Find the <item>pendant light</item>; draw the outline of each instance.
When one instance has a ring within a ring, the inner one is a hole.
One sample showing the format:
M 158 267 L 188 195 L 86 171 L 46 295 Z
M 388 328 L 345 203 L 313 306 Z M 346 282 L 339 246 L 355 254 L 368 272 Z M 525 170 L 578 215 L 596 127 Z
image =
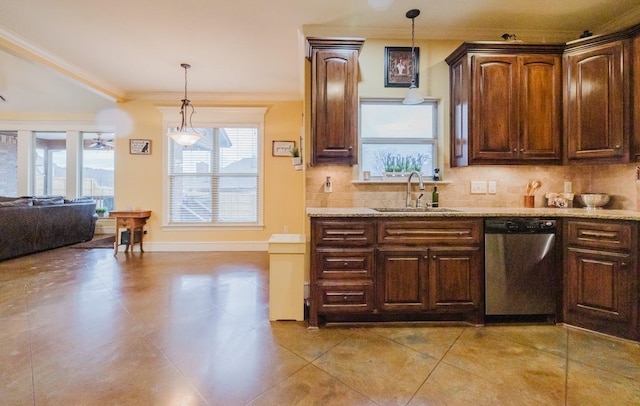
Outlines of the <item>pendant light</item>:
M 415 18 L 420 15 L 420 10 L 416 9 L 412 9 L 406 13 L 406 17 L 412 20 L 412 45 L 411 49 L 412 63 L 413 70 L 412 71 L 412 77 L 410 86 L 407 95 L 402 103 L 410 105 L 414 104 L 418 104 L 423 103 L 424 99 L 421 95 L 416 85 L 416 74 L 417 76 L 416 67 L 415 44 Z
M 179 128 L 175 132 L 169 131 L 168 136 L 172 138 L 177 143 L 182 146 L 187 147 L 196 143 L 203 136 L 195 130 L 191 122 L 191 118 L 195 111 L 193 106 L 187 96 L 187 70 L 192 66 L 182 62 L 181 66 L 185 71 L 185 93 L 182 102 L 180 114 L 181 114 L 181 123 Z M 187 111 L 189 107 L 192 109 L 189 113 Z M 188 113 L 188 119 L 186 118 Z

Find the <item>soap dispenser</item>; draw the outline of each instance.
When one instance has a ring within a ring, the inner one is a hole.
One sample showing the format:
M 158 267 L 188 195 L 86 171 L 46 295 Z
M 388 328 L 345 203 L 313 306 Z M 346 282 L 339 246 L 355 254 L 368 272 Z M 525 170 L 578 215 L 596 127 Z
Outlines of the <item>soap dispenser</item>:
M 436 186 L 435 185 L 432 194 L 432 207 L 439 207 L 439 194 Z

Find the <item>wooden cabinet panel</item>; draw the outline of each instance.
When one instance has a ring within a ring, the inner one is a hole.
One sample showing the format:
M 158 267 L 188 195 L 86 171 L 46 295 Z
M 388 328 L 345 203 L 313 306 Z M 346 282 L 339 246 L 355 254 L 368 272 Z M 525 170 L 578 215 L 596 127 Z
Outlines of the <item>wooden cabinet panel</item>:
M 561 108 L 562 80 L 561 59 L 560 55 L 525 55 L 519 57 L 520 101 L 520 125 L 519 132 L 520 136 L 518 145 L 520 157 L 528 161 L 539 159 L 559 160 L 561 156 Z
M 638 284 L 637 253 L 638 247 L 637 224 L 628 222 L 567 220 L 565 227 L 564 268 L 565 272 L 564 318 L 567 323 L 610 334 L 637 340 L 640 336 L 638 314 Z
M 428 244 L 455 245 L 479 243 L 482 238 L 482 223 L 478 220 L 443 219 L 433 220 L 391 220 L 383 219 L 378 222 L 378 239 L 381 244 L 425 245 Z
M 374 255 L 373 248 L 364 250 L 348 249 L 317 249 L 314 263 L 317 268 L 317 277 L 325 279 L 352 279 L 357 278 L 372 279 L 372 275 Z
M 347 282 L 335 283 L 326 282 L 319 285 L 316 300 L 316 304 L 319 312 L 332 313 L 367 312 L 372 311 L 374 306 L 373 283 L 367 283 Z M 312 324 L 310 319 L 310 326 L 317 326 L 317 324 Z
M 371 245 L 375 243 L 375 223 L 371 221 L 355 219 L 351 220 L 347 219 L 327 220 L 318 221 L 312 218 L 312 236 L 314 244 L 321 246 L 354 247 Z
M 477 164 L 528 164 L 533 163 L 560 164 L 562 159 L 561 144 L 561 122 L 562 80 L 561 57 L 563 45 L 526 44 L 464 43 L 446 59 L 450 67 L 451 119 L 451 166 L 463 166 Z
M 480 247 L 454 247 L 448 248 L 434 247 L 429 250 L 429 307 L 436 310 L 447 311 L 475 310 L 482 308 L 482 291 L 483 283 L 482 279 L 483 257 Z
M 472 103 L 475 107 L 472 125 L 473 142 L 472 147 L 472 161 L 487 159 L 514 159 L 517 155 L 518 119 L 518 105 L 519 95 L 517 57 L 513 55 L 501 56 L 474 56 L 472 58 L 472 77 L 474 78 L 472 90 Z
M 615 250 L 631 250 L 632 224 L 628 223 L 603 222 L 583 221 L 573 220 L 568 223 L 566 239 L 569 243 L 584 247 L 601 248 Z
M 427 287 L 428 279 L 428 273 L 426 251 L 422 250 L 397 249 L 381 249 L 378 254 L 378 260 L 376 282 L 378 287 L 377 291 L 378 307 L 380 311 L 420 311 L 428 309 L 428 291 Z
M 334 39 L 308 38 L 309 57 L 311 61 L 311 164 L 342 164 L 353 165 L 358 163 L 357 155 L 358 125 L 358 54 L 364 40 L 347 39 L 343 40 Z
M 625 39 L 592 46 L 587 46 L 567 52 L 565 56 L 565 81 L 566 85 L 564 114 L 565 120 L 566 157 L 568 161 L 621 162 L 629 162 L 629 126 L 630 121 L 628 105 L 629 85 L 628 74 L 629 46 Z
M 456 167 L 467 166 L 469 163 L 469 112 L 469 90 L 466 84 L 468 80 L 465 76 L 465 60 L 459 60 L 450 66 L 450 87 L 451 107 L 450 111 L 451 133 L 451 166 Z
M 633 339 L 637 339 L 637 279 L 633 267 L 633 261 L 628 254 L 623 254 L 574 248 L 569 248 L 566 253 L 568 273 L 567 277 L 566 308 L 565 322 L 606 333 L 617 335 Z
M 633 102 L 631 111 L 633 115 L 632 126 L 632 135 L 635 158 L 635 162 L 640 161 L 640 33 L 636 33 L 632 43 L 632 54 L 633 58 L 632 63 L 632 75 L 633 79 L 632 96 Z

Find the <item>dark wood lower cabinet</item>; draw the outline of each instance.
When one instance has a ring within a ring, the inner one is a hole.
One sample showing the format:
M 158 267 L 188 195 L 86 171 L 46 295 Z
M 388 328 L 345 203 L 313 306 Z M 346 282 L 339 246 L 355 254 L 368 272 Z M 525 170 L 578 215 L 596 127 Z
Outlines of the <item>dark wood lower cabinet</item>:
M 478 324 L 484 324 L 484 256 L 481 218 L 396 217 L 320 218 L 313 217 L 311 221 L 310 328 L 326 322 L 395 321 L 462 321 Z M 563 299 L 562 320 L 568 324 L 633 340 L 640 340 L 640 273 L 638 269 L 639 223 L 635 221 L 569 218 L 563 221 L 562 241 Z
M 640 339 L 638 320 L 638 298 L 637 241 L 637 224 L 628 222 L 596 221 L 588 221 L 568 220 L 565 232 L 567 243 L 564 253 L 565 283 L 565 296 L 564 315 L 566 323 L 617 336 L 636 340 Z
M 483 284 L 482 219 L 418 219 L 414 218 L 382 218 L 358 219 L 312 218 L 311 292 L 309 326 L 316 327 L 323 321 L 393 321 L 416 320 L 460 320 L 478 324 L 483 323 L 482 288 Z M 361 238 L 335 241 L 325 236 L 361 235 Z M 370 230 L 372 225 L 378 233 L 361 233 L 357 230 Z

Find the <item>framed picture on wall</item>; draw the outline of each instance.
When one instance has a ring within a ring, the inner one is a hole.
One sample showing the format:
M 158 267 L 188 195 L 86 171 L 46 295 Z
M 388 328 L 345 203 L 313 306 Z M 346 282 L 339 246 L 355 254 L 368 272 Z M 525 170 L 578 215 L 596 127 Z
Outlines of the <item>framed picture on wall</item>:
M 151 154 L 151 139 L 130 139 L 130 154 L 134 154 L 149 155 Z
M 412 58 L 411 47 L 385 47 L 385 64 L 384 69 L 385 73 L 384 84 L 385 87 L 410 87 L 411 81 L 413 77 L 414 67 Z M 416 86 L 419 87 L 419 48 L 415 46 L 414 50 L 415 54 Z
M 272 150 L 272 156 L 286 156 L 290 157 L 292 149 L 295 147 L 295 141 L 273 141 Z

